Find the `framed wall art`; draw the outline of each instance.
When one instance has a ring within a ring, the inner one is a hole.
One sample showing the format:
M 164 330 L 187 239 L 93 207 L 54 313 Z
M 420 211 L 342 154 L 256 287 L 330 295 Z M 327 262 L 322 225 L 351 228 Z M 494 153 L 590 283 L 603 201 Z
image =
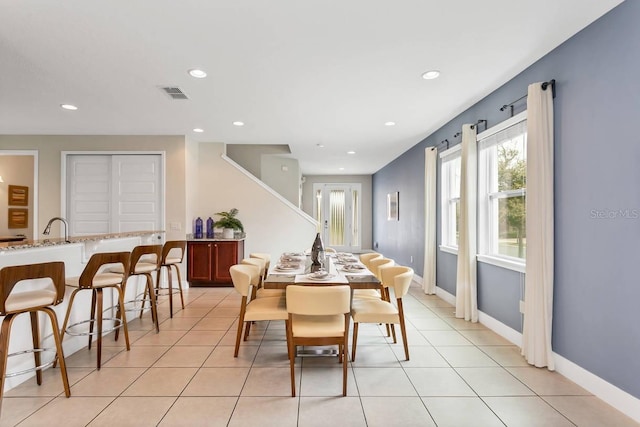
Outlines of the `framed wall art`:
M 29 187 L 25 186 L 9 185 L 8 188 L 8 206 L 28 206 L 29 198 Z
M 390 221 L 399 221 L 399 192 L 387 193 L 387 219 Z
M 28 228 L 28 209 L 24 208 L 8 208 L 8 229 L 24 228 Z

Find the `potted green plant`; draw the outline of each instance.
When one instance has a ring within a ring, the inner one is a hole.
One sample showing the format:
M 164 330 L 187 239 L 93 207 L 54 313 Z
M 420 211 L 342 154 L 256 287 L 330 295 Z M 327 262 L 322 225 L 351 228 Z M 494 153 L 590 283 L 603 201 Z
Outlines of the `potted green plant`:
M 213 224 L 217 228 L 223 228 L 223 238 L 233 238 L 235 230 L 244 231 L 243 223 L 236 217 L 239 211 L 235 208 L 234 208 L 226 212 L 218 212 L 214 214 L 221 217 Z

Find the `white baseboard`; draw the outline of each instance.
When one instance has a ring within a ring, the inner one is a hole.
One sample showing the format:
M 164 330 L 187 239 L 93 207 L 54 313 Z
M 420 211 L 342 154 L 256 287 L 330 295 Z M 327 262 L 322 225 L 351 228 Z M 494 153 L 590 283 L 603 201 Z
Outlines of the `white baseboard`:
M 554 352 L 554 358 L 556 371 L 585 389 L 626 415 L 640 423 L 640 399 L 633 396 L 578 365 Z
M 635 397 L 567 359 L 554 352 L 554 357 L 556 372 L 577 384 L 626 415 L 640 423 L 640 399 Z M 519 347 L 522 345 L 522 334 L 501 322 L 483 312 L 479 311 L 479 322 Z M 451 304 L 455 305 L 455 296 L 441 288 L 436 287 L 436 295 Z

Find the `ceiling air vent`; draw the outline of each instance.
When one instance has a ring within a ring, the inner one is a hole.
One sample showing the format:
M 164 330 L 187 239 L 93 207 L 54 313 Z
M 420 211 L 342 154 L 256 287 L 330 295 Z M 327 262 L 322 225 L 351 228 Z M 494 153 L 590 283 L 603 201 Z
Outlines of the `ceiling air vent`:
M 175 100 L 185 100 L 189 99 L 182 91 L 180 88 L 176 87 L 162 87 L 161 90 L 165 92 L 169 97 Z

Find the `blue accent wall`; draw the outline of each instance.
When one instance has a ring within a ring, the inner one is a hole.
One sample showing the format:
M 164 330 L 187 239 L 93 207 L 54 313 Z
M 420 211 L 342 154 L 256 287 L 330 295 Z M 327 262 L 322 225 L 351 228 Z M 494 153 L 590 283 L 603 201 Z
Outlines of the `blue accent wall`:
M 640 399 L 640 322 L 638 318 L 640 299 L 640 275 L 636 270 L 640 265 L 640 131 L 640 1 L 626 1 L 570 39 L 376 173 L 373 178 L 374 218 L 373 240 L 378 243 L 378 250 L 405 265 L 412 255 L 415 272 L 422 275 L 424 248 L 424 147 L 438 145 L 445 138 L 451 141 L 463 124 L 486 118 L 489 128 L 509 117 L 498 108 L 524 95 L 530 83 L 556 79 L 557 95 L 554 103 L 555 115 L 555 268 L 553 347 L 555 352 L 634 396 Z M 480 310 L 521 332 L 521 319 L 518 302 L 522 294 L 522 281 L 519 273 L 480 263 L 478 269 L 478 294 Z M 439 253 L 437 260 L 437 285 L 455 294 L 455 255 Z M 400 222 L 387 222 L 385 214 L 386 194 L 391 191 L 400 191 Z M 524 109 L 524 105 L 516 105 L 516 111 Z

